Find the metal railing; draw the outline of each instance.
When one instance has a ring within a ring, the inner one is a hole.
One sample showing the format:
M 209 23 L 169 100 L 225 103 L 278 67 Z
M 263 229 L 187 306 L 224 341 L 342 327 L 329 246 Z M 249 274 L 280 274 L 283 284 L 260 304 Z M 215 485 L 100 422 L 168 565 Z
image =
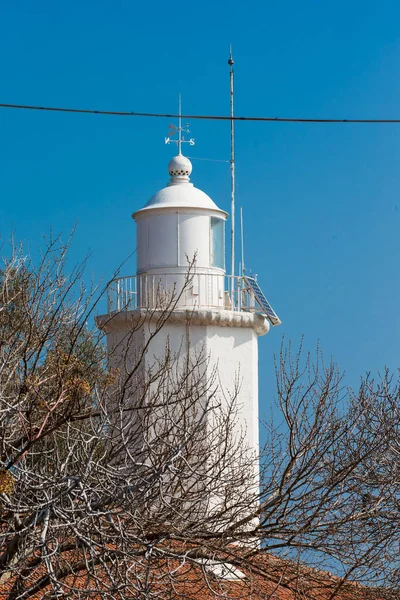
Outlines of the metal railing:
M 202 309 L 222 309 L 238 311 L 262 312 L 255 299 L 254 293 L 246 282 L 244 277 L 226 275 L 215 273 L 192 273 L 189 278 L 185 273 L 169 273 L 159 274 L 143 274 L 118 278 L 111 281 L 108 286 L 108 312 L 133 310 L 143 308 L 162 309 L 174 305 L 179 308 Z

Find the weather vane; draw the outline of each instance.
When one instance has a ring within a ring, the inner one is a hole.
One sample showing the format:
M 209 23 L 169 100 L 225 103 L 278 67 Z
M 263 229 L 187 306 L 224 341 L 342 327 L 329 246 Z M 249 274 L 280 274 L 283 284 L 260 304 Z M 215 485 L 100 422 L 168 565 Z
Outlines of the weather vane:
M 187 140 L 182 136 L 182 133 L 190 133 L 189 126 L 188 122 L 183 128 L 182 125 L 182 121 L 181 116 L 182 112 L 181 107 L 181 94 L 179 94 L 179 101 L 178 122 L 178 126 L 171 124 L 169 126 L 168 137 L 165 138 L 165 144 L 176 143 L 178 148 L 178 154 L 181 155 L 182 153 L 181 148 L 183 143 L 187 143 L 191 146 L 195 145 L 195 139 L 191 138 Z M 179 136 L 175 139 L 172 138 L 177 134 Z

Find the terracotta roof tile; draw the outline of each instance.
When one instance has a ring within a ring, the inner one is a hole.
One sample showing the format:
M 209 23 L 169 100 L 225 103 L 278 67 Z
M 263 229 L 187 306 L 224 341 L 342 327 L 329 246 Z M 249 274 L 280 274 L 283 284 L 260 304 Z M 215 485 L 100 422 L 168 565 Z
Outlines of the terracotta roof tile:
M 26 597 L 32 600 L 49 600 L 53 598 L 82 598 L 78 591 L 90 592 L 90 600 L 103 600 L 105 593 L 110 599 L 123 600 L 145 598 L 146 581 L 154 598 L 165 600 L 245 600 L 329 600 L 332 594 L 339 586 L 340 580 L 326 573 L 277 558 L 261 551 L 257 552 L 245 568 L 238 563 L 237 567 L 242 575 L 238 575 L 232 561 L 219 561 L 203 559 L 198 562 L 175 558 L 148 558 L 144 561 L 134 562 L 129 568 L 113 565 L 107 565 L 108 571 L 101 565 L 94 566 L 89 574 L 84 567 L 83 553 L 79 551 L 70 551 L 58 560 L 58 568 L 74 572 L 62 578 L 62 586 L 57 595 L 51 585 L 41 586 L 42 577 L 47 575 L 43 563 L 24 583 L 24 587 L 37 586 L 35 594 Z M 370 594 L 367 589 L 352 583 L 346 583 L 338 590 L 336 598 L 343 600 L 366 599 Z M 0 591 L 0 600 L 8 600 L 9 593 L 15 583 L 15 578 L 9 578 Z M 121 588 L 118 584 L 127 580 L 131 582 Z

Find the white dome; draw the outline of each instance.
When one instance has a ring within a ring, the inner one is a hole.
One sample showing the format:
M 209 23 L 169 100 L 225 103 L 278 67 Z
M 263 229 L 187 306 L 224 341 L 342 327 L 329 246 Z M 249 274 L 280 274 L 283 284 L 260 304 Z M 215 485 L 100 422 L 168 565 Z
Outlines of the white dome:
M 183 183 L 179 185 L 167 186 L 156 193 L 139 212 L 146 211 L 151 209 L 168 208 L 199 208 L 222 212 L 208 195 L 199 189 L 195 187 L 190 183 Z
M 179 209 L 184 208 L 189 209 L 193 208 L 216 212 L 220 213 L 220 217 L 225 218 L 228 216 L 226 212 L 219 209 L 218 207 L 209 196 L 189 182 L 189 176 L 192 171 L 192 165 L 189 159 L 181 155 L 177 155 L 169 162 L 168 169 L 171 176 L 171 180 L 167 186 L 156 193 L 146 204 L 143 208 L 135 212 L 132 216 L 134 218 L 141 213 L 147 213 L 147 211 L 157 209 Z

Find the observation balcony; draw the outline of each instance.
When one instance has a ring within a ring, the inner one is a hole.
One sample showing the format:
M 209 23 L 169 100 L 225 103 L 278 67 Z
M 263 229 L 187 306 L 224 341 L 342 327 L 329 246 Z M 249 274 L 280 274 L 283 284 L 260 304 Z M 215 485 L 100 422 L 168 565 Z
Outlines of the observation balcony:
M 155 309 L 166 309 L 171 303 L 180 308 L 195 309 L 222 309 L 239 311 L 244 310 L 262 312 L 257 309 L 254 294 L 245 284 L 244 277 L 231 276 L 215 273 L 195 273 L 188 276 L 181 272 L 170 272 L 161 274 L 145 274 L 123 277 L 112 280 L 108 286 L 107 300 L 109 313 L 124 310 L 130 310 L 150 308 Z
M 157 309 L 182 308 L 190 310 L 203 309 L 214 309 L 251 312 L 265 314 L 273 325 L 279 325 L 280 321 L 260 289 L 255 278 L 248 276 L 232 276 L 216 273 L 193 273 L 188 276 L 187 271 L 150 274 L 142 274 L 114 279 L 108 285 L 107 295 L 108 313 L 141 309 Z

